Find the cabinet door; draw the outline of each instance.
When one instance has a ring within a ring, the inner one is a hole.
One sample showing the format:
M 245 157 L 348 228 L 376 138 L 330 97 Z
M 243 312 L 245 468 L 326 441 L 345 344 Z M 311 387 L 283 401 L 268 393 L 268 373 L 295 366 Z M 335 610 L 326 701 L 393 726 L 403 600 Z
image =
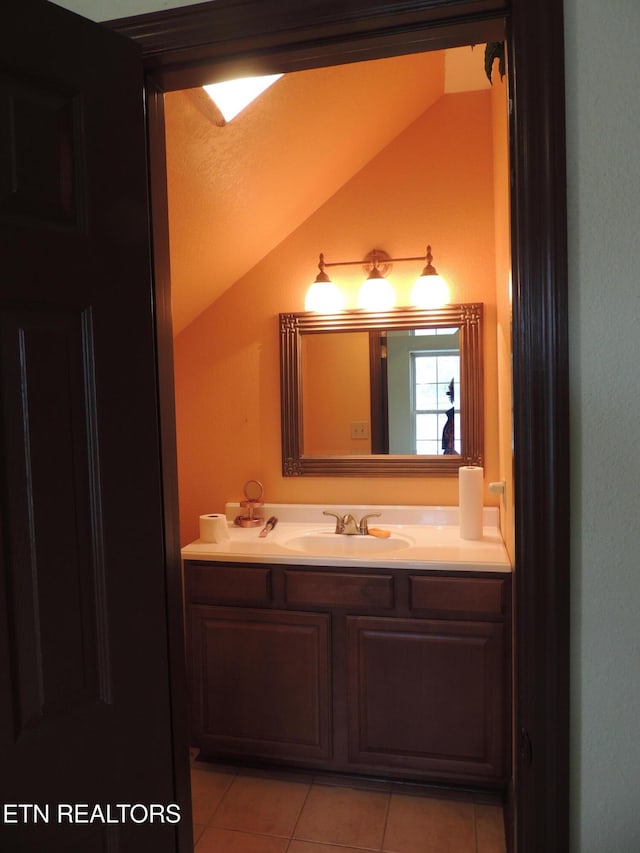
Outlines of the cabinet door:
M 330 752 L 329 713 L 330 689 L 329 618 L 327 614 L 210 606 L 190 606 L 190 650 L 192 717 L 192 741 L 206 753 L 245 755 L 269 758 L 327 758 Z
M 485 622 L 467 622 L 359 617 L 349 617 L 347 629 L 348 655 L 348 685 L 350 709 L 349 758 L 355 764 L 404 769 L 435 779 L 480 781 L 501 779 L 504 775 L 505 655 L 502 624 Z

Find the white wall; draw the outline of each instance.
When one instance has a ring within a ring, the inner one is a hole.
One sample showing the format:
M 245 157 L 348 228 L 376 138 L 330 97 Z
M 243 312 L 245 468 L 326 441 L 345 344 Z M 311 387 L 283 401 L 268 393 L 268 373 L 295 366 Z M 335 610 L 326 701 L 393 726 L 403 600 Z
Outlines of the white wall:
M 204 1 L 202 0 L 182 0 L 178 3 L 173 0 L 53 0 L 55 4 L 77 13 L 86 18 L 96 21 L 105 21 L 163 10 L 170 8 L 187 6 Z
M 638 853 L 640 847 L 640 453 L 635 446 L 640 430 L 640 52 L 640 3 L 636 0 L 564 0 L 565 17 L 569 242 L 571 381 L 569 391 L 572 409 L 572 663 L 571 696 L 572 852 L 584 853 Z M 64 0 L 61 4 L 97 21 L 190 3 L 161 0 Z
M 572 850 L 584 853 L 633 853 L 640 850 L 640 457 L 636 446 L 640 431 L 640 291 L 638 255 L 640 231 L 640 5 L 637 0 L 564 0 L 565 24 L 569 250 L 572 441 L 572 738 Z

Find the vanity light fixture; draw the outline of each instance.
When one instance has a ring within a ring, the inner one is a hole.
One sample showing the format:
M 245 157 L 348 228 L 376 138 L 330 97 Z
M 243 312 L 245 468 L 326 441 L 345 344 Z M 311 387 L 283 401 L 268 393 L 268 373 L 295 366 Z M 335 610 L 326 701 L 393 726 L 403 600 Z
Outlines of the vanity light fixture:
M 395 305 L 395 293 L 392 286 L 385 277 L 386 272 L 391 269 L 391 260 L 386 253 L 380 250 L 374 250 L 366 256 L 365 261 L 370 267 L 368 276 L 359 289 L 357 302 L 358 308 L 370 311 L 386 311 Z M 382 264 L 384 269 L 379 269 Z
M 340 312 L 344 306 L 344 299 L 343 295 L 339 289 L 331 280 L 329 276 L 325 271 L 324 254 L 320 253 L 318 266 L 319 271 L 314 281 L 310 286 L 307 292 L 305 300 L 305 310 L 315 312 L 328 314 Z
M 344 299 L 338 287 L 334 284 L 325 270 L 326 267 L 355 265 L 359 264 L 363 265 L 368 274 L 358 293 L 357 308 L 371 311 L 386 311 L 393 307 L 396 301 L 395 293 L 392 286 L 386 278 L 387 273 L 391 271 L 393 263 L 409 261 L 426 261 L 423 271 L 413 286 L 411 293 L 411 305 L 420 308 L 434 308 L 441 307 L 449 303 L 450 297 L 448 286 L 432 264 L 433 258 L 429 244 L 425 256 L 393 258 L 381 249 L 374 249 L 362 260 L 335 262 L 326 263 L 321 252 L 318 266 L 319 272 L 306 294 L 304 310 L 322 313 L 335 313 L 343 309 Z
M 441 307 L 450 302 L 450 297 L 448 285 L 437 272 L 432 263 L 431 246 L 427 245 L 426 264 L 421 275 L 414 284 L 411 293 L 411 304 L 417 307 L 429 309 Z

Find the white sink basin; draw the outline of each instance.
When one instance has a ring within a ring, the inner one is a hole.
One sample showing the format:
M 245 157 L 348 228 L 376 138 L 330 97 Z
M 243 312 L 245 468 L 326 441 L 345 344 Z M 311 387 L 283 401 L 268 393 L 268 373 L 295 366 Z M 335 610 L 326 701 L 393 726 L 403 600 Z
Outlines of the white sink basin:
M 414 544 L 411 539 L 393 533 L 387 538 L 375 537 L 371 535 L 348 535 L 325 531 L 311 531 L 297 535 L 285 540 L 280 544 L 286 549 L 309 555 L 328 556 L 359 556 L 387 554 L 407 548 Z

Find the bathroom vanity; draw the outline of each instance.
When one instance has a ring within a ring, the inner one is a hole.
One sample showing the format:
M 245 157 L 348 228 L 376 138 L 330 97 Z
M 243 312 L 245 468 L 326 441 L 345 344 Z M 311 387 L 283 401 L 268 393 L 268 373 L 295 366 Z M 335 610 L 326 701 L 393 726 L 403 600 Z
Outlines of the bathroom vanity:
M 456 524 L 394 523 L 391 508 L 357 508 L 356 512 L 382 511 L 379 525 L 392 533 L 378 545 L 369 537 L 340 537 L 316 507 L 313 518 L 325 522 L 283 521 L 262 541 L 256 531 L 233 530 L 231 541 L 220 545 L 195 542 L 183 549 L 188 661 L 190 677 L 192 742 L 205 757 L 291 765 L 342 773 L 499 788 L 507 778 L 511 572 L 497 529 L 488 524 L 482 542 L 459 540 Z M 272 505 L 268 512 L 286 518 L 286 509 Z

